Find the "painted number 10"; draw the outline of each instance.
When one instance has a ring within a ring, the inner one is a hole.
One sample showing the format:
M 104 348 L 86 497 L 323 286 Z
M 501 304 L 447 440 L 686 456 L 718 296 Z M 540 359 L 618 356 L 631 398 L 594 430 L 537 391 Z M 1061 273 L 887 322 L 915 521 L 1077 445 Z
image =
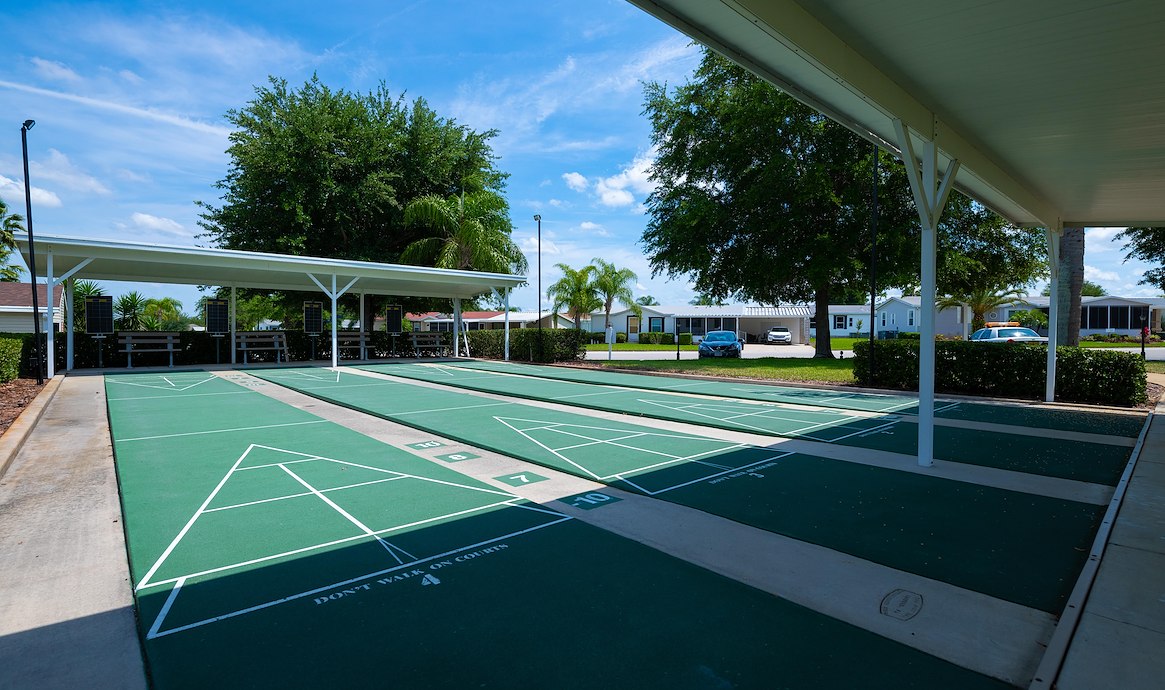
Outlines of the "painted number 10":
M 580 504 L 584 503 L 590 505 L 594 505 L 612 500 L 612 497 L 599 493 L 590 493 L 576 496 L 574 504 L 577 507 L 584 507 Z

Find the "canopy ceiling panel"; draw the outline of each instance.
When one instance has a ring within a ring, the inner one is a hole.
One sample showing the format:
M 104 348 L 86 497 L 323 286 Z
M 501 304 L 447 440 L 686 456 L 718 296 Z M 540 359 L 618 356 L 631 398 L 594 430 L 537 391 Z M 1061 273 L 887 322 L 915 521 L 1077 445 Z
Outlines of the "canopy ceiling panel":
M 337 276 L 337 288 L 341 288 L 354 278 L 359 279 L 351 289 L 365 293 L 423 297 L 470 298 L 498 289 L 515 287 L 525 282 L 525 277 L 480 272 L 447 270 L 424 267 L 214 249 L 152 245 L 104 240 L 36 235 L 37 276 L 45 275 L 48 254 L 52 254 L 54 278 L 58 278 L 89 259 L 93 259 L 71 277 L 81 279 L 168 283 L 319 292 L 319 288 L 308 276 L 309 272 L 330 289 L 331 274 Z M 27 265 L 31 265 L 27 234 L 17 234 L 17 246 Z
M 956 186 L 1017 223 L 1101 226 L 1165 225 L 1165 51 L 1158 47 L 1165 28 L 1165 3 L 1155 0 L 1100 2 L 1093 0 L 966 0 L 957 3 L 917 0 L 872 3 L 865 0 L 629 0 L 636 5 L 736 61 L 866 137 L 897 149 L 892 120 L 899 117 L 916 135 L 934 136 L 941 153 L 940 166 L 951 156 L 961 160 Z

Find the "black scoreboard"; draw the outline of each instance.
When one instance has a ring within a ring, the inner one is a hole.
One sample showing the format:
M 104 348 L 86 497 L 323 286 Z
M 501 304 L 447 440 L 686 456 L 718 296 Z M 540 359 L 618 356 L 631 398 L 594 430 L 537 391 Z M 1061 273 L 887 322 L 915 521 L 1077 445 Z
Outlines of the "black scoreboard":
M 229 305 L 227 300 L 219 299 L 207 299 L 205 303 L 205 323 L 206 331 L 211 334 L 224 334 L 230 332 L 229 323 Z
M 319 301 L 304 301 L 303 314 L 304 332 L 311 335 L 320 335 L 323 331 L 323 304 Z
M 386 329 L 389 335 L 400 335 L 402 331 L 402 325 L 404 314 L 401 305 L 388 305 L 386 316 Z
M 113 301 L 111 296 L 101 295 L 86 296 L 84 301 L 85 307 L 85 332 L 89 334 L 110 334 L 114 333 Z

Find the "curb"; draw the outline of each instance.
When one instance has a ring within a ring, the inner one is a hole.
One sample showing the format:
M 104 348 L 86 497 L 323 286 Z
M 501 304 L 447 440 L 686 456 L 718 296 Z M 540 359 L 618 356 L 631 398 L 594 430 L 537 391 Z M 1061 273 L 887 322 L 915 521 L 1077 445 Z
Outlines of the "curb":
M 57 392 L 65 375 L 58 375 L 49 380 L 35 398 L 21 413 L 7 430 L 0 437 L 0 478 L 2 478 L 28 438 Z

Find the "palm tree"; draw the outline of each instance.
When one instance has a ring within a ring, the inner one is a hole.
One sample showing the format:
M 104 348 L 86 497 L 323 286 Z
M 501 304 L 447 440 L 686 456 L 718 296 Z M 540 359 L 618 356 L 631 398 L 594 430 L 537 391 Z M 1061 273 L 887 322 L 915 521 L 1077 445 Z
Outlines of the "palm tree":
M 401 256 L 402 263 L 433 266 L 439 268 L 470 270 L 512 274 L 526 273 L 527 265 L 525 258 L 517 244 L 510 237 L 511 226 L 507 214 L 505 201 L 497 195 L 489 192 L 477 192 L 472 194 L 444 199 L 434 195 L 425 196 L 410 202 L 405 211 L 405 222 L 408 227 L 423 226 L 435 231 L 436 235 L 418 240 L 407 246 Z
M 605 312 L 605 318 L 604 331 L 610 324 L 610 315 L 613 304 L 616 299 L 625 304 L 629 305 L 631 309 L 637 316 L 641 314 L 640 306 L 634 300 L 631 288 L 637 278 L 634 272 L 627 268 L 619 269 L 612 263 L 599 258 L 594 258 L 591 265 L 594 290 L 601 302 Z
M 977 288 L 968 294 L 945 296 L 936 301 L 936 306 L 940 309 L 969 307 L 972 312 L 972 330 L 984 327 L 985 321 L 984 315 L 988 312 L 1016 301 L 1024 297 L 1024 293 L 1018 289 L 1009 287 L 1005 288 L 993 286 Z
M 657 306 L 661 303 L 652 296 L 648 295 L 643 295 L 635 300 L 636 304 L 643 306 Z
M 14 232 L 23 232 L 23 217 L 18 214 L 10 214 L 6 203 L 0 198 L 0 282 L 14 282 L 18 281 L 23 270 L 16 266 L 9 264 L 9 258 L 15 247 Z
M 573 319 L 577 330 L 581 330 L 582 315 L 591 313 L 603 305 L 591 277 L 596 268 L 590 265 L 578 270 L 562 263 L 555 265 L 564 275 L 546 289 L 546 295 L 553 300 L 553 311 L 557 314 L 564 308 Z
M 138 291 L 132 291 L 117 298 L 114 306 L 118 329 L 131 331 L 142 330 L 142 315 L 146 300 Z
M 722 299 L 715 297 L 710 292 L 698 292 L 695 298 L 689 301 L 689 304 L 700 306 L 722 306 L 726 303 Z
M 143 313 L 159 325 L 156 329 L 147 328 L 147 330 L 175 330 L 180 328 L 183 320 L 182 303 L 177 299 L 170 297 L 152 298 L 146 300 L 143 306 Z

